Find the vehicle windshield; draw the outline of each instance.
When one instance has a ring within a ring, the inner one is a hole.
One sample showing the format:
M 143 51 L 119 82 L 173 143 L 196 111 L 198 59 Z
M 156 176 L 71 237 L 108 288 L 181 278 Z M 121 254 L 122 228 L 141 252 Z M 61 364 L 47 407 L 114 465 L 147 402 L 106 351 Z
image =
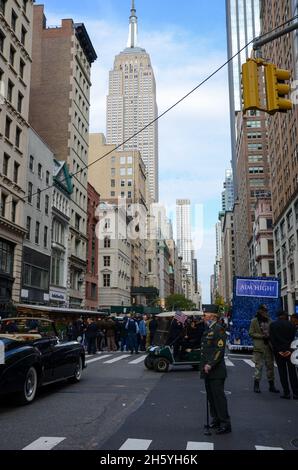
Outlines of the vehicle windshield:
M 52 322 L 43 319 L 23 318 L 11 319 L 5 319 L 0 321 L 0 337 L 10 338 L 17 341 L 29 341 L 43 338 L 44 337 L 55 336 L 55 332 Z

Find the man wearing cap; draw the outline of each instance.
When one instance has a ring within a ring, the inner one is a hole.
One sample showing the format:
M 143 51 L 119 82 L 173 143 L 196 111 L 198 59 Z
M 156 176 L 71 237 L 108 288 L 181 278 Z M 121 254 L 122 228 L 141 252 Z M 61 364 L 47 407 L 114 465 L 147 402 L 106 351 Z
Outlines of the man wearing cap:
M 269 330 L 271 321 L 269 316 L 267 307 L 265 305 L 261 305 L 258 310 L 255 318 L 251 322 L 249 333 L 253 340 L 254 349 L 253 350 L 253 360 L 255 364 L 254 383 L 254 393 L 261 393 L 260 386 L 260 382 L 262 375 L 263 365 L 265 364 L 267 371 L 267 376 L 269 384 L 269 391 L 273 393 L 279 393 L 274 384 L 274 359 L 269 337 Z
M 218 308 L 215 306 L 209 306 L 205 308 L 204 319 L 206 329 L 203 334 L 201 346 L 201 376 L 205 381 L 205 385 L 208 401 L 210 405 L 210 412 L 213 419 L 210 427 L 215 430 L 216 434 L 226 434 L 232 432 L 230 417 L 228 412 L 227 401 L 224 389 L 225 380 L 227 376 L 227 372 L 225 362 L 226 334 L 225 329 L 218 323 L 219 317 Z

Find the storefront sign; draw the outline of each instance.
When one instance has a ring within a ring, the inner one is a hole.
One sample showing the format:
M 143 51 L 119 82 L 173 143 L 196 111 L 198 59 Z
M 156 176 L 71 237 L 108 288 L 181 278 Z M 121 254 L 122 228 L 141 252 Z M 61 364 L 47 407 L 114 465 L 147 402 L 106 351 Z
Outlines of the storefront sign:
M 50 291 L 50 299 L 54 301 L 65 302 L 66 300 L 66 294 L 62 292 L 56 291 Z
M 279 295 L 279 285 L 278 281 L 245 279 L 237 279 L 236 290 L 236 296 L 243 297 L 252 297 L 269 298 L 273 298 L 277 299 Z

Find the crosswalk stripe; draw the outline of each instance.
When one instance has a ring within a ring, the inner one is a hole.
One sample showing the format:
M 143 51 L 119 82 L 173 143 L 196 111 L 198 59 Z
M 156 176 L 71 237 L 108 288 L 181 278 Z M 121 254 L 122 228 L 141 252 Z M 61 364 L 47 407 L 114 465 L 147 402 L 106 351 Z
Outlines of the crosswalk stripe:
M 126 358 L 130 357 L 130 355 L 123 355 L 121 356 L 120 356 L 111 360 L 104 362 L 104 364 L 112 364 Z
M 256 450 L 267 450 L 271 451 L 276 450 L 282 450 L 284 449 L 280 447 L 276 447 L 262 446 L 255 446 Z
M 213 443 L 205 442 L 193 442 L 189 441 L 187 444 L 187 446 L 186 450 L 191 450 L 189 451 L 196 450 L 214 450 L 214 445 Z
M 152 442 L 152 440 L 135 439 L 127 439 L 123 445 L 121 446 L 119 450 L 133 451 L 142 450 L 147 450 L 151 444 Z
M 23 450 L 28 451 L 47 451 L 51 450 L 67 438 L 61 437 L 41 437 L 24 448 Z
M 225 358 L 225 362 L 226 366 L 230 367 L 234 367 L 236 365 L 234 363 L 227 358 Z
M 244 362 L 250 366 L 250 367 L 255 368 L 255 363 L 251 360 L 243 359 Z
M 138 364 L 144 361 L 144 360 L 146 356 L 144 356 L 144 355 L 140 357 L 135 360 L 134 360 L 130 362 L 128 363 L 130 364 L 134 364 L 132 365 L 137 364 Z
M 106 359 L 110 357 L 111 357 L 110 353 L 109 355 L 106 355 L 95 358 L 91 360 L 86 361 L 86 364 L 90 364 L 98 361 Z

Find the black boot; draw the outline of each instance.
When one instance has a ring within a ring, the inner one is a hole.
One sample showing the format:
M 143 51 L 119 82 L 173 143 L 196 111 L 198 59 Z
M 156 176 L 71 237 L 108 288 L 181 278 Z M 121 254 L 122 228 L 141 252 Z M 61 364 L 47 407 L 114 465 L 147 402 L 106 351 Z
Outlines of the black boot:
M 260 388 L 260 382 L 257 380 L 255 380 L 254 383 L 254 393 L 261 393 Z
M 275 388 L 274 381 L 269 381 L 269 391 L 272 393 L 280 393 L 280 391 Z

